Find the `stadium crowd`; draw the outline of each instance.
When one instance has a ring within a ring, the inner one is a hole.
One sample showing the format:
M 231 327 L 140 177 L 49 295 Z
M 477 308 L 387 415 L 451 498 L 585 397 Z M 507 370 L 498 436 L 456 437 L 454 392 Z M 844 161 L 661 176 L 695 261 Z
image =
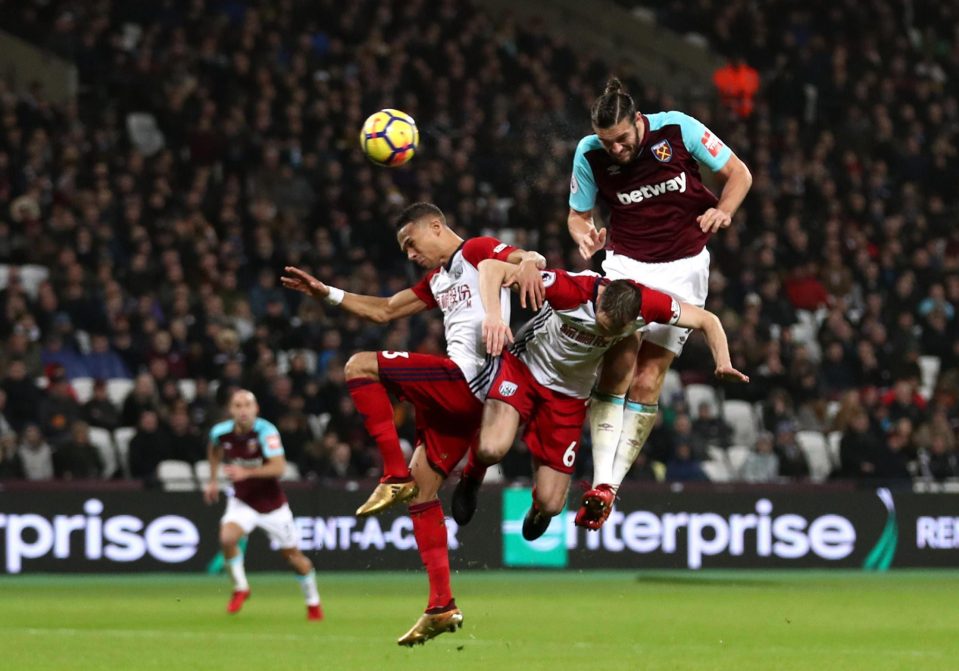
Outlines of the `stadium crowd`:
M 418 278 L 395 244 L 391 213 L 411 200 L 435 201 L 462 235 L 492 234 L 545 254 L 550 266 L 583 269 L 565 227 L 572 149 L 588 128 L 587 110 L 609 72 L 608 64 L 580 57 L 560 39 L 453 0 L 356 3 L 242 0 L 144 3 L 0 0 L 1 26 L 76 63 L 81 81 L 77 101 L 55 106 L 37 86 L 19 96 L 0 83 L 0 478 L 135 478 L 154 484 L 161 460 L 203 461 L 206 436 L 230 388 L 247 387 L 259 397 L 263 416 L 277 424 L 300 477 L 345 480 L 377 473 L 376 451 L 345 389 L 342 365 L 352 352 L 369 348 L 443 353 L 442 323 L 436 315 L 375 327 L 279 287 L 282 267 L 295 264 L 348 291 L 389 296 Z M 689 391 L 710 383 L 711 359 L 703 341 L 693 337 L 676 365 L 681 383 L 668 385 L 660 421 L 631 477 L 675 480 L 840 477 L 872 482 L 959 477 L 955 433 L 959 420 L 959 237 L 956 227 L 959 48 L 944 6 L 923 2 L 904 28 L 895 2 L 810 3 L 781 12 L 778 3 L 716 2 L 664 6 L 661 20 L 676 31 L 704 30 L 719 51 L 744 58 L 759 70 L 761 85 L 750 115 L 735 114 L 710 99 L 683 101 L 683 109 L 711 127 L 751 168 L 755 183 L 733 226 L 713 238 L 709 303 L 727 327 L 734 365 L 754 379 L 749 386 Z M 423 151 L 405 168 L 390 171 L 369 165 L 358 148 L 357 133 L 366 114 L 383 107 L 401 108 L 418 120 Z M 621 73 L 643 111 L 675 108 L 676 98 L 640 83 L 641 73 Z M 507 478 L 529 477 L 529 462 L 520 445 L 502 465 Z M 402 435 L 413 435 L 409 412 L 400 405 Z M 725 409 L 747 406 L 747 428 Z M 861 11 L 875 12 L 880 21 L 854 21 Z

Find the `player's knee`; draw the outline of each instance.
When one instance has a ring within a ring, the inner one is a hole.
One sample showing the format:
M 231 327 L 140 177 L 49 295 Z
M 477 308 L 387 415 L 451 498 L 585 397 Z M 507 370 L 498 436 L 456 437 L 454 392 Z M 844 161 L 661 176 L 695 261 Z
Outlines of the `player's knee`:
M 348 360 L 344 368 L 345 378 L 350 379 L 360 377 L 376 377 L 378 372 L 377 362 L 375 353 L 371 352 L 359 352 L 351 356 Z
M 481 438 L 476 450 L 476 457 L 481 463 L 487 466 L 493 465 L 499 462 L 505 454 L 505 451 L 496 439 L 484 440 Z
M 656 403 L 665 377 L 665 372 L 661 372 L 655 367 L 647 367 L 637 371 L 632 381 L 630 388 L 630 397 L 634 400 L 644 403 Z
M 557 515 L 562 511 L 565 501 L 560 496 L 547 496 L 545 497 L 537 497 L 536 503 L 539 511 L 551 517 Z

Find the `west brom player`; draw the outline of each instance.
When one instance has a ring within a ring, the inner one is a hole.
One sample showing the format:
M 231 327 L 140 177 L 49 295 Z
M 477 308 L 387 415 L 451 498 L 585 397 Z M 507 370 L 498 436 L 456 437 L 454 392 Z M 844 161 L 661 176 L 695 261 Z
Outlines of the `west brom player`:
M 610 280 L 591 272 L 572 274 L 560 269 L 543 272 L 546 306 L 518 332 L 515 343 L 502 354 L 502 364 L 486 399 L 478 447 L 478 459 L 489 466 L 501 460 L 509 450 L 520 425 L 525 424 L 524 440 L 535 462 L 533 501 L 523 525 L 523 535 L 528 541 L 539 537 L 547 529 L 551 517 L 562 511 L 576 459 L 587 406 L 604 353 L 648 324 L 665 324 L 703 331 L 715 359 L 717 378 L 746 382 L 748 378 L 731 366 L 726 336 L 718 318 L 710 312 L 629 280 Z M 500 287 L 515 284 L 515 267 L 490 259 L 480 264 L 480 292 L 486 312 L 482 330 L 489 354 L 496 356 L 512 338 L 508 323 L 502 318 Z
M 228 499 L 220 527 L 220 541 L 225 559 L 233 580 L 234 590 L 227 608 L 228 613 L 237 613 L 251 594 L 244 567 L 244 558 L 238 547 L 239 540 L 257 528 L 261 529 L 280 547 L 279 551 L 298 575 L 306 602 L 308 620 L 321 620 L 323 616 L 312 563 L 298 548 L 299 534 L 285 495 L 278 481 L 287 466 L 279 432 L 272 423 L 258 417 L 259 409 L 255 396 L 247 390 L 236 390 L 229 401 L 230 419 L 217 424 L 211 428 L 208 452 L 211 474 L 204 490 L 204 499 L 210 504 L 215 503 L 220 495 L 217 474 L 221 462 L 225 464 L 224 473 L 232 481 L 234 493 Z
M 710 254 L 704 246 L 715 231 L 728 227 L 753 182 L 748 168 L 715 134 L 696 119 L 677 111 L 642 115 L 617 79 L 612 78 L 590 111 L 594 134 L 581 139 L 575 154 L 570 188 L 568 228 L 584 259 L 606 247 L 603 270 L 610 279 L 629 279 L 669 293 L 692 305 L 703 307 L 707 296 Z M 675 325 L 653 324 L 643 330 L 641 345 L 635 338 L 624 341 L 608 357 L 590 407 L 594 467 L 593 488 L 584 495 L 579 518 L 587 528 L 599 528 L 611 510 L 615 492 L 645 442 L 656 420 L 660 390 L 673 359 L 680 354 L 690 330 Z M 701 183 L 700 164 L 716 174 L 723 186 L 719 199 Z M 598 197 L 610 210 L 609 226 L 598 231 L 591 215 Z
M 485 396 L 495 371 L 494 361 L 485 355 L 481 333 L 484 312 L 479 297 L 479 264 L 488 258 L 508 261 L 532 306 L 542 303 L 542 284 L 539 272 L 546 262 L 539 254 L 523 251 L 488 236 L 464 240 L 448 227 L 443 214 L 434 204 L 417 203 L 404 210 L 397 222 L 397 242 L 410 260 L 430 270 L 419 283 L 388 298 L 357 295 L 326 285 L 298 268 L 288 267 L 282 285 L 336 305 L 364 319 L 382 323 L 437 307 L 443 312 L 448 357 L 401 351 L 362 352 L 352 356 L 346 364 L 347 383 L 352 396 L 384 458 L 384 480 L 357 514 L 371 514 L 402 500 L 409 501 L 415 539 L 429 577 L 430 595 L 426 611 L 398 643 L 413 646 L 462 625 L 463 616 L 451 594 L 446 525 L 437 493 L 443 481 L 466 454 L 473 456 Z M 387 392 L 409 401 L 415 407 L 416 447 L 407 471 L 393 418 L 393 407 Z M 483 465 L 468 462 L 464 480 L 481 482 L 486 469 Z M 509 305 L 504 300 L 502 318 L 509 319 Z

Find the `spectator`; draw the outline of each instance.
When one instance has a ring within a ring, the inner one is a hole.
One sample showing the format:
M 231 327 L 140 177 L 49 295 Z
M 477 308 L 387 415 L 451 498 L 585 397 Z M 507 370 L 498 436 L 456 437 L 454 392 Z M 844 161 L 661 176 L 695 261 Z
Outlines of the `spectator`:
M 882 448 L 880 440 L 870 425 L 868 414 L 860 409 L 850 416 L 848 426 L 840 442 L 840 477 L 855 479 L 872 478 L 877 477 L 877 462 Z
M 36 422 L 39 416 L 38 412 L 41 398 L 41 393 L 32 379 L 28 378 L 26 365 L 22 360 L 14 359 L 7 370 L 2 385 L 6 400 L 5 417 L 15 431 L 20 431 L 27 423 Z
M 691 430 L 694 444 L 709 446 L 728 447 L 731 439 L 731 430 L 728 424 L 714 415 L 712 406 L 708 403 L 701 403 L 698 408 L 697 418 L 692 423 Z
M 191 422 L 188 410 L 184 405 L 171 412 L 169 423 L 169 438 L 172 449 L 170 458 L 187 462 L 193 464 L 207 458 L 207 445 L 204 437 Z
M 76 400 L 69 382 L 63 369 L 58 367 L 52 374 L 46 396 L 40 403 L 38 414 L 39 424 L 44 435 L 55 445 L 67 440 L 74 424 L 82 415 L 81 407 Z
M 124 402 L 120 418 L 122 426 L 138 426 L 141 415 L 148 411 L 159 412 L 160 406 L 154 378 L 149 373 L 140 373 L 135 379 L 133 388 L 127 396 Z
M 120 426 L 120 412 L 110 399 L 108 394 L 106 381 L 102 379 L 96 379 L 93 384 L 91 397 L 83 407 L 82 411 L 84 420 L 91 426 L 102 428 L 112 431 Z
M 174 458 L 173 444 L 169 434 L 162 428 L 157 412 L 152 410 L 144 410 L 140 416 L 136 433 L 131 440 L 129 448 L 129 463 L 131 476 L 143 480 L 146 485 L 151 486 L 157 485 L 157 467 L 160 462 Z
M 776 428 L 774 447 L 774 452 L 779 462 L 779 475 L 792 478 L 806 478 L 809 474 L 809 467 L 804 453 L 796 440 L 795 429 L 795 423 L 791 421 L 783 421 L 778 424 Z
M 17 449 L 17 434 L 9 433 L 4 435 L 0 435 L 0 480 L 19 479 L 24 479 L 24 470 L 22 460 Z
M 91 351 L 83 357 L 82 364 L 87 375 L 99 379 L 130 378 L 131 375 L 121 357 L 112 349 L 107 335 L 100 333 L 91 335 Z
M 98 450 L 90 441 L 89 427 L 84 421 L 76 421 L 71 424 L 69 439 L 57 448 L 54 454 L 54 470 L 57 478 L 63 480 L 75 480 L 98 479 L 104 476 L 104 466 L 102 458 Z
M 778 478 L 780 471 L 779 459 L 774 450 L 774 438 L 770 432 L 762 432 L 758 437 L 753 451 L 748 455 L 741 468 L 740 477 L 743 481 L 754 483 L 772 482 Z
M 53 451 L 36 424 L 29 424 L 24 429 L 18 451 L 23 468 L 24 477 L 29 480 L 50 480 L 54 478 L 54 468 Z
M 708 481 L 708 478 L 698 462 L 694 457 L 691 445 L 684 441 L 677 441 L 672 459 L 667 463 L 665 477 L 668 482 Z
M 719 93 L 721 102 L 735 114 L 744 119 L 750 118 L 754 110 L 754 98 L 759 89 L 760 83 L 758 72 L 747 64 L 741 56 L 734 56 L 728 60 L 724 66 L 716 70 L 713 75 L 713 82 Z

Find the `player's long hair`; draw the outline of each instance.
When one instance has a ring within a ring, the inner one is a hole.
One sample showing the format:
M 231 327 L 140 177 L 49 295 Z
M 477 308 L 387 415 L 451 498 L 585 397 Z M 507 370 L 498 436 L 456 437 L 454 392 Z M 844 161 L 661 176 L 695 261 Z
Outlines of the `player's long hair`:
M 633 119 L 637 111 L 634 100 L 626 91 L 621 81 L 614 77 L 609 79 L 603 94 L 595 101 L 591 109 L 591 121 L 594 128 L 603 129 L 613 127 L 626 118 Z
M 633 283 L 627 280 L 614 280 L 608 284 L 600 298 L 598 308 L 608 315 L 611 329 L 617 332 L 639 317 L 642 305 L 642 293 Z

